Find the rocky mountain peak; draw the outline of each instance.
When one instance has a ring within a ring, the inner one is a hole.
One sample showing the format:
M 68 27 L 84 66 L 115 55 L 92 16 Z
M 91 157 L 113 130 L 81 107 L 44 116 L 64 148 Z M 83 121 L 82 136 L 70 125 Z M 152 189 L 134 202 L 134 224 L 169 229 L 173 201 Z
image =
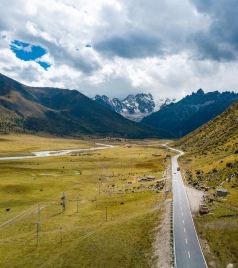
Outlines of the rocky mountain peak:
M 160 109 L 160 107 L 168 104 L 172 101 L 168 99 L 161 99 L 158 105 L 155 102 L 153 97 L 151 93 L 139 93 L 134 95 L 130 94 L 125 98 L 124 99 L 114 98 L 111 99 L 104 95 L 100 96 L 101 95 L 96 95 L 94 99 L 97 102 L 129 119 L 136 121 L 140 121 L 141 119 L 155 111 L 157 109 L 155 108 Z

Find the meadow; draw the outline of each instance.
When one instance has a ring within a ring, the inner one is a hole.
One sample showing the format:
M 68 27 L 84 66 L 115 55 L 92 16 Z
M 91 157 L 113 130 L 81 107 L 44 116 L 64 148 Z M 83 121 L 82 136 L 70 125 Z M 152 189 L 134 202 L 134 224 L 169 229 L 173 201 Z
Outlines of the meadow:
M 168 159 L 167 154 L 160 146 L 158 141 L 107 141 L 98 142 L 113 143 L 116 147 L 98 151 L 76 153 L 65 156 L 19 160 L 0 161 L 0 267 L 124 267 L 152 267 L 156 260 L 153 247 L 157 229 L 162 215 L 160 209 L 160 205 L 165 196 L 163 190 L 157 187 L 161 182 Z M 80 140 L 40 137 L 28 135 L 5 135 L 0 137 L 0 149 L 1 155 L 25 154 L 34 151 L 92 147 L 97 141 L 93 140 Z M 141 182 L 140 177 L 153 176 L 159 181 Z

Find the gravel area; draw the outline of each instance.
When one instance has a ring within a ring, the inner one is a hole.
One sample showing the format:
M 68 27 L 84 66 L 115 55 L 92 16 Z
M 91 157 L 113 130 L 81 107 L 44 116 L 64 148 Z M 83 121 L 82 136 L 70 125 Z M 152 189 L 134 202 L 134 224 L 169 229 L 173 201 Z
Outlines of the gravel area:
M 163 207 L 163 218 L 159 227 L 158 230 L 155 243 L 155 249 L 156 263 L 155 267 L 158 268 L 171 268 L 171 264 L 170 245 L 170 217 L 171 201 L 167 200 Z
M 204 192 L 196 189 L 189 186 L 185 186 L 188 198 L 189 201 L 192 214 L 197 214 L 199 211 L 199 206 L 203 199 Z

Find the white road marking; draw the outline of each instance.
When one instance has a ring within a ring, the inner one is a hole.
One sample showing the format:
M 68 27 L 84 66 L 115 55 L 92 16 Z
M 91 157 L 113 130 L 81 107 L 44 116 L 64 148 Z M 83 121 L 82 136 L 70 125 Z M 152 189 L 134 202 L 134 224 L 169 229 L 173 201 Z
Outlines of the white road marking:
M 183 216 L 183 211 L 182 213 L 182 218 Z
M 202 251 L 196 231 L 191 213 L 191 211 L 187 195 L 186 196 L 185 186 L 183 182 L 182 176 L 180 172 L 176 173 L 175 168 L 178 167 L 177 160 L 180 156 L 184 154 L 182 151 L 177 150 L 170 147 L 166 144 L 165 146 L 169 149 L 170 149 L 179 153 L 179 155 L 172 157 L 172 172 L 176 174 L 173 177 L 176 177 L 177 182 L 175 188 L 174 188 L 177 195 L 176 197 L 180 200 L 175 200 L 178 205 L 178 210 L 180 206 L 180 208 L 181 212 L 183 211 L 182 206 L 184 206 L 185 210 L 186 216 L 190 217 L 192 221 L 192 225 L 197 239 L 197 242 L 200 248 L 201 253 L 203 258 L 204 264 L 205 267 L 208 268 L 207 264 Z M 190 263 L 189 263 L 191 259 L 190 253 L 187 249 L 188 258 L 187 263 L 188 261 L 187 266 L 190 267 Z M 186 231 L 184 227 L 184 237 L 186 243 L 188 248 L 188 241 L 185 237 L 186 237 Z M 180 196 L 181 194 L 182 196 L 183 203 L 181 203 Z M 196 243 L 196 241 L 190 240 L 190 243 Z M 175 256 L 175 264 L 177 264 L 176 259 L 176 253 Z M 184 203 L 184 197 L 187 202 Z M 173 166 L 175 167 L 173 170 Z M 175 250 L 176 252 L 176 248 L 175 246 Z
M 186 229 L 184 227 L 184 232 L 186 232 Z
M 183 223 L 184 225 L 184 220 L 182 221 Z

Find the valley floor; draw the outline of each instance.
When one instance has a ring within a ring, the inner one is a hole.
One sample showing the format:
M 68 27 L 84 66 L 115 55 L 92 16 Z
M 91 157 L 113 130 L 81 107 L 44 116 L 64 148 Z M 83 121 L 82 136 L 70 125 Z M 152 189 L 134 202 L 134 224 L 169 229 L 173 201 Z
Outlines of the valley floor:
M 163 216 L 160 204 L 164 201 L 163 179 L 164 170 L 169 160 L 167 152 L 159 146 L 159 141 L 130 141 L 112 140 L 108 141 L 84 140 L 76 140 L 38 137 L 29 135 L 5 135 L 0 137 L 0 156 L 27 154 L 34 151 L 70 149 L 77 148 L 88 148 L 94 146 L 95 142 L 110 143 L 118 146 L 107 150 L 84 152 L 75 152 L 68 155 L 55 157 L 0 161 L 0 267 L 120 267 L 152 267 L 157 261 L 154 255 L 154 242 L 157 228 Z M 140 178 L 144 178 L 152 176 L 151 181 L 141 181 Z

